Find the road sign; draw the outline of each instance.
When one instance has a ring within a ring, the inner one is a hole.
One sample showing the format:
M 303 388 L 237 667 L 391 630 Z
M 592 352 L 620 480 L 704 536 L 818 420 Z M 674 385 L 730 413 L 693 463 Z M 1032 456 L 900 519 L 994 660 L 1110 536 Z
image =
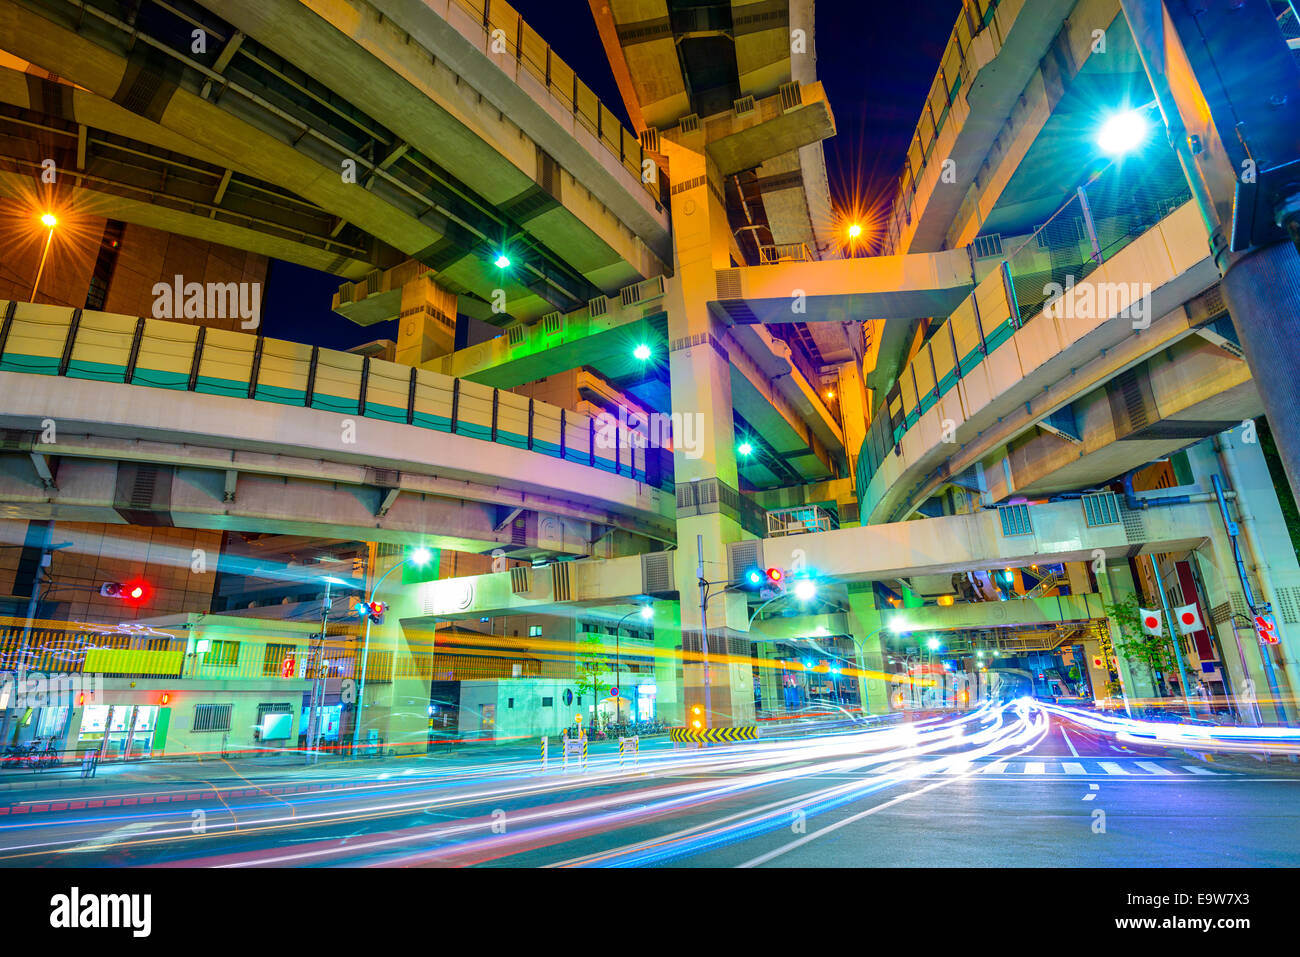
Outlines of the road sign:
M 717 743 L 757 739 L 757 726 L 740 726 L 732 728 L 697 729 L 678 727 L 670 728 L 670 740 L 676 743 L 701 742 L 713 742 Z
M 1254 618 L 1254 626 L 1260 642 L 1264 644 L 1278 644 L 1275 618 L 1270 614 L 1256 614 Z
M 609 688 L 609 697 L 614 698 L 619 698 L 619 690 L 617 686 Z
M 296 669 L 295 656 L 289 655 L 283 659 L 282 666 L 282 678 L 289 679 L 294 677 Z

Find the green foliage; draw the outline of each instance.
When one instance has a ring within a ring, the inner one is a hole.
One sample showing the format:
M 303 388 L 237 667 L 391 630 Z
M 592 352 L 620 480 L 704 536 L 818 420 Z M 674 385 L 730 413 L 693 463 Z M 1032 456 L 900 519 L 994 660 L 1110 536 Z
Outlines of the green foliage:
M 1145 666 L 1155 685 L 1155 673 L 1168 674 L 1174 666 L 1172 645 L 1163 625 L 1161 635 L 1149 635 L 1142 629 L 1139 600 L 1136 595 L 1129 595 L 1120 601 L 1107 606 L 1107 614 L 1115 623 L 1121 636 L 1114 642 L 1115 651 L 1131 663 Z
M 576 661 L 576 689 L 578 694 L 585 697 L 588 693 L 592 693 L 597 703 L 610 686 L 604 678 L 611 673 L 608 660 L 608 655 L 604 652 L 602 639 L 596 635 L 588 635 L 580 641 Z

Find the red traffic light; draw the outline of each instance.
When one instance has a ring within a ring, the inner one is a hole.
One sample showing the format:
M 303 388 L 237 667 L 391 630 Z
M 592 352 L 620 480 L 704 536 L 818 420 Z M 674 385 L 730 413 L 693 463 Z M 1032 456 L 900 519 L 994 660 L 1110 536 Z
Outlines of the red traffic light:
M 766 574 L 769 581 L 773 583 L 778 583 L 783 579 L 784 575 L 783 571 L 775 567 L 766 569 Z
M 140 604 L 148 600 L 152 593 L 152 587 L 140 578 L 126 583 L 114 582 L 103 583 L 100 587 L 100 594 L 106 597 L 118 598 L 131 603 Z

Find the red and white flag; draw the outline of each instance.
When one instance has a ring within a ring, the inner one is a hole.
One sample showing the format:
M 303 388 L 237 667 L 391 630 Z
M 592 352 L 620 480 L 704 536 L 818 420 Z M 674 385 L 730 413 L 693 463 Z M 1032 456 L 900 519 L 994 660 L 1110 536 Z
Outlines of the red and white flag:
M 1204 629 L 1197 605 L 1193 603 L 1175 608 L 1173 613 L 1180 634 L 1187 635 Z
M 1159 636 L 1163 634 L 1162 619 L 1162 613 L 1157 610 L 1150 610 L 1139 608 L 1139 615 L 1141 624 L 1144 632 L 1150 635 Z

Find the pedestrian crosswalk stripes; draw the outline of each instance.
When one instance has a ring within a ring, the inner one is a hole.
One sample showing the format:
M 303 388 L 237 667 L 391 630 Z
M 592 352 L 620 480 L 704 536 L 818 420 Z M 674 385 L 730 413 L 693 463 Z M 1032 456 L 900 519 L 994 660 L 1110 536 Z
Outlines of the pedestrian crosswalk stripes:
M 919 773 L 952 776 L 971 774 L 1013 776 L 1159 778 L 1201 776 L 1228 776 L 1234 772 L 1215 770 L 1193 765 L 1171 765 L 1148 761 L 1126 762 L 1123 766 L 1118 762 L 1081 758 L 1077 760 L 1033 760 L 1025 758 L 988 758 L 971 761 L 961 759 L 947 758 L 925 761 Z M 904 775 L 910 773 L 907 765 L 884 768 L 865 769 L 860 773 L 879 774 L 890 772 Z M 911 765 L 911 773 L 916 773 L 917 765 Z
M 1149 761 L 1137 761 L 1137 766 L 1156 774 L 1169 775 L 1175 773 L 1167 768 Z

